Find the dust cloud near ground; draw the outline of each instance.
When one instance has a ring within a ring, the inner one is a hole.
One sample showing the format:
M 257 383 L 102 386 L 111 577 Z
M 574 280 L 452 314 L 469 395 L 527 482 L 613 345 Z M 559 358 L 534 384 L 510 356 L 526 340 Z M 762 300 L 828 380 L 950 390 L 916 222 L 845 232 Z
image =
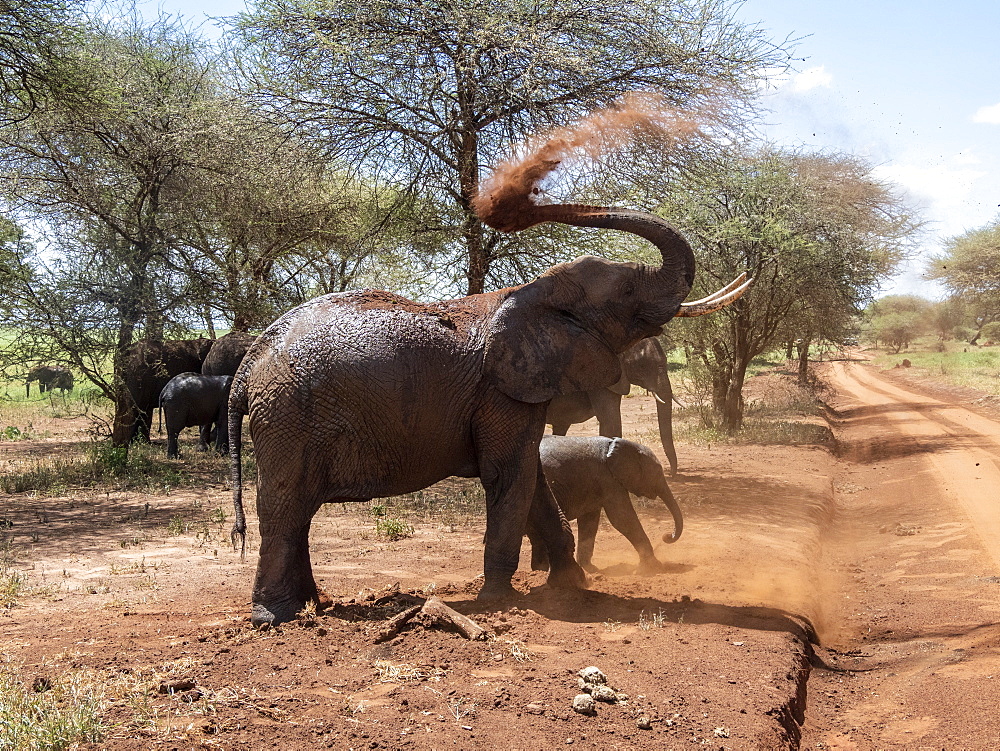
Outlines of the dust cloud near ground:
M 202 478 L 199 483 L 122 489 L 55 488 L 47 495 L 17 493 L 0 496 L 5 572 L 22 576 L 20 589 L 0 609 L 4 676 L 34 695 L 88 690 L 104 730 L 92 748 L 472 749 L 499 744 L 515 749 L 588 748 L 841 749 L 1000 748 L 1000 724 L 995 717 L 1000 580 L 989 498 L 979 492 L 997 479 L 997 422 L 970 411 L 962 395 L 924 392 L 853 362 L 824 366 L 834 439 L 803 445 L 679 443 L 680 473 L 670 484 L 685 513 L 685 533 L 671 546 L 658 541 L 673 522 L 661 502 L 635 502 L 665 572 L 639 577 L 635 550 L 604 521 L 598 533 L 590 591 L 549 590 L 544 573 L 529 571 L 527 542 L 514 583 L 523 597 L 498 609 L 476 603 L 482 572 L 483 499 L 476 482 L 452 480 L 397 503 L 323 507 L 312 524 L 311 551 L 317 578 L 332 602 L 274 630 L 254 631 L 247 618 L 258 541 L 253 517 L 246 561 L 227 544 L 232 515 L 222 460 L 195 456 L 190 439 L 177 466 Z M 432 595 L 487 629 L 488 639 L 474 642 L 447 628 L 415 620 L 388 637 L 392 620 Z M 0 466 L 11 473 L 43 443 L 49 452 L 71 451 L 80 423 L 53 419 L 46 440 L 0 443 Z M 624 400 L 624 434 L 659 451 L 653 398 L 638 395 Z M 581 668 L 603 670 L 614 699 L 596 702 L 593 715 L 573 711 Z M 818 429 L 823 418 L 805 414 L 794 418 Z M 795 377 L 779 371 L 766 377 L 783 385 Z M 573 433 L 596 433 L 595 425 L 582 425 Z

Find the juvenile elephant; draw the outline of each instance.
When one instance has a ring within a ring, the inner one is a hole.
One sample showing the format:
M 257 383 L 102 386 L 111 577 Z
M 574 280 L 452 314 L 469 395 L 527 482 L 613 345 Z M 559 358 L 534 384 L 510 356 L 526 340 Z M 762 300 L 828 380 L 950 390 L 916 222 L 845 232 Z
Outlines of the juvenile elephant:
M 26 379 L 26 396 L 30 396 L 30 386 L 33 380 L 39 383 L 39 392 L 43 393 L 47 390 L 58 388 L 64 392 L 72 390 L 74 385 L 74 377 L 72 372 L 64 367 L 58 366 L 39 365 L 30 370 Z
M 158 406 L 160 393 L 171 378 L 185 372 L 199 373 L 203 363 L 214 343 L 211 339 L 200 338 L 191 340 L 141 340 L 132 345 L 127 352 L 123 374 L 126 390 L 126 400 L 116 406 L 116 434 L 120 424 L 127 431 L 123 437 L 130 441 L 149 441 L 153 413 Z
M 683 515 L 666 482 L 662 466 L 652 451 L 644 445 L 620 438 L 548 436 L 543 437 L 540 446 L 540 461 L 548 487 L 567 520 L 578 519 L 577 561 L 586 571 L 595 571 L 592 561 L 595 540 L 603 508 L 611 525 L 629 540 L 640 556 L 639 571 L 651 573 L 662 570 L 662 565 L 655 557 L 652 546 L 633 507 L 630 494 L 663 501 L 673 517 L 674 529 L 672 536 L 664 533 L 663 542 L 675 542 L 683 531 Z M 532 568 L 538 570 L 548 569 L 548 557 L 544 542 L 529 525 L 528 534 L 532 547 Z
M 623 377 L 617 384 L 607 388 L 557 395 L 549 404 L 546 417 L 555 435 L 566 435 L 571 424 L 585 422 L 596 415 L 601 436 L 618 437 L 622 435 L 621 398 L 628 394 L 632 385 L 637 385 L 654 394 L 660 440 L 672 474 L 676 472 L 678 464 L 672 429 L 672 389 L 669 378 L 665 354 L 658 340 L 654 338 L 647 338 L 627 349 L 622 355 Z
M 201 374 L 218 376 L 225 375 L 234 376 L 248 349 L 256 339 L 256 336 L 243 332 L 233 331 L 215 340 L 201 367 Z
M 159 404 L 162 419 L 167 423 L 167 458 L 179 458 L 178 435 L 186 427 L 200 426 L 200 450 L 208 450 L 214 425 L 216 429 L 215 448 L 220 453 L 228 452 L 228 402 L 233 376 L 207 376 L 192 372 L 186 372 L 173 377 L 162 390 L 159 397 Z
M 695 262 L 689 243 L 663 219 L 645 212 L 574 205 L 536 204 L 520 193 L 502 207 L 508 193 L 482 194 L 483 219 L 500 230 L 513 231 L 548 221 L 631 232 L 651 241 L 661 252 L 662 266 L 614 262 L 590 256 L 555 266 L 529 284 L 437 303 L 417 303 L 388 292 L 368 290 L 324 295 L 292 309 L 263 332 L 247 353 L 233 383 L 230 404 L 231 465 L 236 516 L 234 543 L 246 533 L 241 494 L 241 417 L 248 414 L 258 467 L 257 505 L 261 542 L 252 600 L 252 623 L 261 624 L 291 620 L 307 601 L 319 599 L 307 545 L 311 518 L 323 503 L 361 501 L 416 491 L 449 476 L 480 477 L 486 492 L 485 581 L 478 598 L 490 601 L 516 594 L 510 583 L 518 564 L 522 536 L 529 520 L 548 549 L 552 586 L 586 587 L 586 576 L 574 559 L 574 536 L 541 478 L 538 448 L 544 429 L 546 405 L 556 394 L 607 387 L 621 378 L 620 353 L 639 340 L 659 334 L 663 325 L 680 312 L 693 281 Z

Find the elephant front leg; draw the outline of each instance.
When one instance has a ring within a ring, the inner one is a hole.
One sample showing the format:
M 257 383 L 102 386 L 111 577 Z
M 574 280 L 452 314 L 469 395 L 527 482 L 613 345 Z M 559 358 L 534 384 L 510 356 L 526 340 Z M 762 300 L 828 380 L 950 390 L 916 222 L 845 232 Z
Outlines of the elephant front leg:
M 606 502 L 604 509 L 612 526 L 628 539 L 639 555 L 640 559 L 639 569 L 640 573 L 655 573 L 663 570 L 663 564 L 655 557 L 652 545 L 641 524 L 628 492 L 622 489 Z
M 586 575 L 574 557 L 574 539 L 570 525 L 561 511 L 545 480 L 540 462 L 537 469 L 536 489 L 529 513 L 529 528 L 535 529 L 544 542 L 549 558 L 550 573 L 547 582 L 554 587 L 573 588 L 586 588 L 588 584 Z
M 267 522 L 262 520 L 260 524 L 261 546 L 253 591 L 251 620 L 254 626 L 275 625 L 294 619 L 308 601 L 319 602 L 318 590 L 312 572 L 308 544 L 311 518 L 292 527 L 285 523 Z

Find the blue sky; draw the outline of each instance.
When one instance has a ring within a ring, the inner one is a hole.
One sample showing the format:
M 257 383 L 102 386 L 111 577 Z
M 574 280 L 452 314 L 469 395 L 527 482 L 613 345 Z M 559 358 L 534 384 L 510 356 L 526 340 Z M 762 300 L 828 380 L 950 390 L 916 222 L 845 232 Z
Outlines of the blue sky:
M 927 225 L 918 256 L 882 292 L 916 293 L 940 298 L 938 287 L 921 278 L 926 257 L 940 249 L 943 239 L 983 226 L 1000 215 L 1000 56 L 996 37 L 1000 27 L 1000 3 L 995 0 L 952 0 L 948 2 L 921 0 L 745 0 L 738 18 L 766 29 L 773 40 L 796 39 L 796 73 L 776 81 L 763 100 L 768 110 L 762 132 L 770 140 L 793 147 L 858 154 L 876 166 L 876 176 L 897 185 L 918 208 Z M 245 9 L 243 0 L 162 0 L 139 5 L 144 14 L 155 15 L 157 8 L 198 22 L 208 16 L 228 16 Z
M 957 0 L 951 2 L 856 0 L 747 0 L 739 14 L 744 21 L 757 21 L 775 39 L 798 38 L 796 74 L 781 82 L 764 100 L 770 111 L 764 131 L 768 138 L 787 145 L 858 154 L 876 166 L 876 175 L 899 186 L 918 207 L 927 227 L 918 258 L 883 291 L 941 296 L 939 288 L 921 278 L 926 257 L 940 249 L 944 239 L 984 225 L 1000 215 L 1000 56 L 996 42 L 1000 24 L 1000 2 Z

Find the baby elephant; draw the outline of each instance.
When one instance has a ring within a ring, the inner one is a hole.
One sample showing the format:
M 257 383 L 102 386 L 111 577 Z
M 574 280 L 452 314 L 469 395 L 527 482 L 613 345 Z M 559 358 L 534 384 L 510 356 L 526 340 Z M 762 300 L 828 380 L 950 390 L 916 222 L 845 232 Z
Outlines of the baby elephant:
M 159 398 L 162 419 L 167 423 L 167 458 L 179 458 L 177 436 L 185 427 L 200 426 L 200 450 L 207 450 L 211 438 L 213 422 L 216 426 L 215 449 L 222 454 L 228 451 L 228 400 L 233 377 L 229 376 L 206 376 L 192 372 L 186 372 L 173 377 L 162 389 Z
M 629 540 L 640 556 L 640 572 L 651 573 L 662 570 L 663 566 L 655 557 L 652 546 L 639 520 L 630 498 L 629 493 L 648 498 L 661 498 L 673 517 L 674 531 L 672 536 L 664 534 L 664 542 L 674 542 L 680 537 L 683 527 L 682 513 L 666 482 L 662 466 L 650 449 L 643 445 L 620 438 L 596 437 L 573 437 L 545 435 L 540 444 L 541 465 L 548 485 L 567 520 L 578 519 L 577 561 L 586 571 L 597 571 L 591 561 L 602 508 L 613 526 Z M 532 569 L 547 569 L 547 552 L 539 536 L 529 529 L 528 535 L 532 545 Z

